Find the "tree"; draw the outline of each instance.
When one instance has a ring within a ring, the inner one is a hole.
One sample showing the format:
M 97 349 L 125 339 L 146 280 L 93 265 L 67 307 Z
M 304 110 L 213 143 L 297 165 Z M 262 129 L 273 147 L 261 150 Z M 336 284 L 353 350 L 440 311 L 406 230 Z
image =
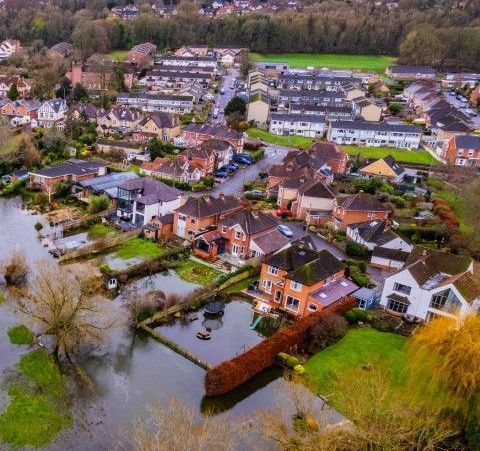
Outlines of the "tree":
M 100 213 L 101 212 L 107 210 L 110 204 L 108 197 L 106 195 L 103 195 L 99 196 L 92 196 L 90 197 L 89 208 L 89 212 L 92 214 Z
M 246 115 L 246 101 L 241 98 L 237 96 L 234 96 L 229 102 L 226 106 L 224 111 L 227 116 L 233 113 L 237 112 L 242 115 Z
M 56 92 L 56 96 L 60 98 L 67 99 L 72 91 L 72 87 L 71 83 L 69 79 L 65 77 L 62 77 L 60 84 Z
M 313 353 L 317 352 L 329 346 L 344 337 L 348 330 L 348 324 L 344 318 L 339 315 L 333 314 L 321 318 L 319 322 L 312 327 L 308 334 L 307 343 L 307 348 L 308 352 Z
M 85 87 L 82 84 L 78 83 L 76 83 L 72 91 L 72 100 L 76 102 L 80 102 L 81 101 L 85 102 L 89 100 L 89 96 L 88 92 Z
M 8 285 L 17 287 L 23 285 L 26 281 L 29 273 L 29 269 L 27 261 L 25 254 L 19 251 L 14 251 L 10 256 L 8 260 L 4 261 L 1 266 L 1 270 Z
M 66 268 L 44 260 L 37 264 L 37 272 L 29 290 L 23 295 L 14 297 L 17 308 L 22 313 L 31 321 L 38 332 L 38 337 L 48 336 L 53 340 L 54 353 L 57 358 L 64 358 L 73 363 L 75 355 L 92 346 L 98 346 L 103 343 L 106 331 L 112 327 L 113 321 L 106 318 L 111 318 L 112 313 L 107 304 L 106 300 L 95 294 L 99 289 L 99 283 L 103 285 L 103 280 L 97 281 L 78 271 L 74 273 Z
M 14 83 L 13 83 L 10 88 L 7 95 L 10 100 L 13 101 L 17 100 L 18 99 L 20 95 L 16 84 Z
M 175 151 L 175 146 L 171 143 L 160 141 L 157 137 L 153 137 L 149 142 L 147 149 L 150 154 L 152 160 L 158 157 L 162 158 L 168 154 L 173 154 Z

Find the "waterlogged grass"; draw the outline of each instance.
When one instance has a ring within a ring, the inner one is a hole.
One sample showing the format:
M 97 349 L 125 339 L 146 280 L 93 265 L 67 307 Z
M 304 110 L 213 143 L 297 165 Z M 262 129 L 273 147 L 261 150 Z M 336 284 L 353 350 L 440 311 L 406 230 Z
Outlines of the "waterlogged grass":
M 51 402 L 48 396 L 43 394 L 31 394 L 20 386 L 10 387 L 8 391 L 10 402 L 5 411 L 0 416 L 0 442 L 6 443 L 15 448 L 25 447 L 27 446 L 39 448 L 53 441 L 60 431 L 72 424 L 72 418 L 68 415 L 60 411 L 55 404 Z
M 112 236 L 117 234 L 118 232 L 114 229 L 103 224 L 93 224 L 95 225 L 91 226 L 87 233 L 87 235 L 90 240 L 94 240 L 107 237 L 108 236 Z
M 164 249 L 155 242 L 140 238 L 136 237 L 129 240 L 122 244 L 117 250 L 115 256 L 124 260 L 128 260 L 136 257 L 151 258 L 159 257 L 164 253 Z
M 312 66 L 316 68 L 346 69 L 355 70 L 371 71 L 383 73 L 388 66 L 394 64 L 396 59 L 393 57 L 378 55 L 356 55 L 334 54 L 308 54 L 302 53 L 280 54 L 268 54 L 250 53 L 251 57 L 253 61 L 270 62 L 281 62 L 288 63 L 291 68 L 306 68 Z
M 58 367 L 52 357 L 44 349 L 38 349 L 22 356 L 17 366 L 20 373 L 25 377 L 25 381 L 12 383 L 7 390 L 10 400 L 4 411 L 0 413 L 0 443 L 5 443 L 14 448 L 27 447 L 39 448 L 53 442 L 58 434 L 64 429 L 72 425 L 72 418 L 62 404 L 65 393 L 65 382 Z
M 22 356 L 18 365 L 18 367 L 23 374 L 38 384 L 45 391 L 58 397 L 64 395 L 65 391 L 65 381 L 57 365 L 51 356 L 46 351 L 39 349 L 31 352 Z
M 214 282 L 214 281 L 223 273 L 216 269 L 203 264 L 191 259 L 188 259 L 179 266 L 176 270 L 177 274 L 184 280 L 188 282 L 195 283 L 201 285 L 208 285 Z
M 389 373 L 392 384 L 401 383 L 406 359 L 405 352 L 406 338 L 395 334 L 381 332 L 371 328 L 350 329 L 345 337 L 338 342 L 313 356 L 305 364 L 306 371 L 315 388 L 319 394 L 327 395 L 331 394 L 336 378 L 343 373 L 367 364 L 377 367 L 388 368 Z M 349 406 L 341 406 L 344 412 Z
M 34 340 L 34 336 L 31 330 L 27 326 L 23 325 L 17 325 L 9 328 L 7 333 L 10 341 L 12 344 L 21 345 L 27 345 L 32 344 Z

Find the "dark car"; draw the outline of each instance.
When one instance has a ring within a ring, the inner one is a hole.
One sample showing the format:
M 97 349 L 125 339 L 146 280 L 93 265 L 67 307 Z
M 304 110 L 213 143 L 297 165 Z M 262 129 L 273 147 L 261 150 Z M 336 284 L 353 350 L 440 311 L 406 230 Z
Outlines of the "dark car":
M 254 161 L 253 162 L 253 158 L 250 155 L 242 153 L 241 153 L 234 155 L 233 160 L 234 164 L 235 163 L 246 165 L 252 165 Z
M 251 199 L 256 200 L 264 199 L 266 195 L 266 193 L 260 190 L 250 190 L 252 191 L 247 191 L 244 193 L 244 197 L 247 199 Z
M 224 170 L 223 169 L 216 171 L 214 174 L 215 178 L 227 178 L 229 174 L 227 170 Z
M 239 168 L 234 163 L 230 163 L 220 168 L 219 171 L 226 171 L 230 173 L 234 173 Z

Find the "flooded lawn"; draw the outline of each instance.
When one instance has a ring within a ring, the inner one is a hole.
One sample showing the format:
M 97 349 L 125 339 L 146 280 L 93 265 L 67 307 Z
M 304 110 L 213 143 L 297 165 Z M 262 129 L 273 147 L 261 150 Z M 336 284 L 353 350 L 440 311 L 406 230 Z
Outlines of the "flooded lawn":
M 184 280 L 173 270 L 168 270 L 151 276 L 144 277 L 132 283 L 132 286 L 143 292 L 154 291 L 160 290 L 168 296 L 172 294 L 181 295 L 186 295 L 193 292 L 193 291 L 201 286 Z
M 234 300 L 227 303 L 223 315 L 214 315 L 205 314 L 203 308 L 197 313 L 198 319 L 191 322 L 184 318 L 178 318 L 167 324 L 158 326 L 155 330 L 184 347 L 209 363 L 216 364 L 243 353 L 260 342 L 265 338 L 256 328 L 252 330 L 254 319 L 254 312 L 250 303 L 243 300 Z M 197 332 L 206 330 L 210 330 L 211 340 L 204 340 L 197 338 Z

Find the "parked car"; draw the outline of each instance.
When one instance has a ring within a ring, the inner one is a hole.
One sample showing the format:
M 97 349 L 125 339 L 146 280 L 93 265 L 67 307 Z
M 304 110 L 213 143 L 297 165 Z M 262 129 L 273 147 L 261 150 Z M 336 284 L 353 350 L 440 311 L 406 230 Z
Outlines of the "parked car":
M 277 229 L 284 235 L 288 237 L 293 237 L 293 233 L 290 228 L 284 225 L 281 224 L 277 226 Z
M 224 95 L 225 94 L 225 90 L 226 89 L 222 88 L 220 90 L 220 95 Z
M 285 208 L 281 208 L 276 211 L 276 215 L 279 217 L 292 217 L 293 215 L 293 213 L 289 210 Z
M 233 173 L 237 171 L 238 167 L 235 163 L 229 163 L 221 168 L 221 170 L 226 170 L 231 173 Z
M 246 191 L 244 194 L 245 198 L 250 199 L 261 199 L 265 198 L 265 192 L 264 192 L 260 190 L 253 190 L 249 191 Z
M 213 118 L 217 118 L 219 113 L 219 109 L 216 107 L 215 109 L 214 107 L 213 114 Z
M 234 155 L 233 160 L 234 163 L 242 164 L 247 165 L 252 165 L 254 161 L 253 162 L 253 158 L 249 155 L 244 153 L 238 153 Z
M 214 177 L 217 178 L 223 178 L 221 179 L 227 178 L 229 174 L 228 171 L 221 169 L 219 170 L 218 170 L 214 173 Z

